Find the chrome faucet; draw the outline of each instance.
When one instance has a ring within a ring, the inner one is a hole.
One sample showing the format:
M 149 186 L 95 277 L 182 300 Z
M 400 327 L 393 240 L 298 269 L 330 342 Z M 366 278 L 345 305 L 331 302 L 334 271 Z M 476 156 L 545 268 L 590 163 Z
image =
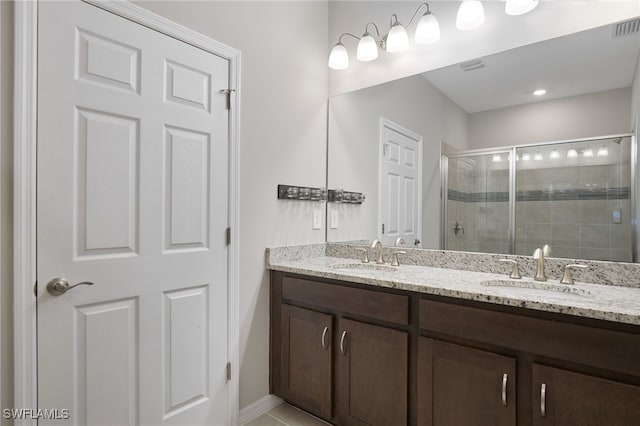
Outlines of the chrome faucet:
M 544 258 L 551 253 L 551 249 L 549 245 L 545 245 L 541 248 L 536 248 L 533 254 L 533 259 L 537 260 L 536 267 L 536 273 L 533 280 L 540 281 L 548 281 L 545 272 L 545 263 Z
M 371 247 L 371 248 L 375 250 L 374 254 L 375 256 L 375 262 L 378 264 L 384 264 L 382 245 L 381 241 L 376 239 L 372 242 Z

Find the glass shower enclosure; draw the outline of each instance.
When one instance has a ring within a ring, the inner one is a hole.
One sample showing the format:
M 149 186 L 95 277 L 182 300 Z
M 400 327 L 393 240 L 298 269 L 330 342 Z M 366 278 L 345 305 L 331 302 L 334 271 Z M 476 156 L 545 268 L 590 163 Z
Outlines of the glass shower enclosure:
M 599 138 L 516 146 L 489 150 L 460 152 L 442 155 L 441 161 L 443 202 L 442 207 L 441 246 L 448 250 L 527 255 L 531 255 L 535 249 L 549 243 L 554 257 L 633 262 L 634 258 L 634 194 L 632 180 L 636 165 L 631 162 L 633 145 L 631 135 L 625 134 Z

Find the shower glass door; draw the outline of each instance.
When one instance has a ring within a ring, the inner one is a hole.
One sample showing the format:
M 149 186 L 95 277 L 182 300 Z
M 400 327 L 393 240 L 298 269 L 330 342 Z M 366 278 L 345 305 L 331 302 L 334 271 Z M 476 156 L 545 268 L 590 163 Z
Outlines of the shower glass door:
M 516 197 L 516 254 L 531 255 L 536 248 L 546 243 L 551 246 L 553 257 L 632 262 L 631 150 L 631 137 L 614 137 L 609 138 L 517 148 Z
M 443 215 L 446 218 L 443 235 L 445 249 L 450 250 L 496 253 L 511 253 L 513 249 L 510 236 L 511 222 L 510 160 L 513 150 L 499 150 L 491 152 L 443 155 L 443 183 L 446 196 Z

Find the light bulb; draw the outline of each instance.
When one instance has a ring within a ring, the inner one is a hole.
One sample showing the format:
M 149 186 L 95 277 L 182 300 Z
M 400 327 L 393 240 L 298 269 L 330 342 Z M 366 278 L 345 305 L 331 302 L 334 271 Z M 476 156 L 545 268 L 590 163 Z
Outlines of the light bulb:
M 522 158 L 523 161 L 529 161 L 530 159 L 530 154 L 528 153 L 523 153 Z
M 335 45 L 331 51 L 328 63 L 329 67 L 335 70 L 341 70 L 345 69 L 349 67 L 349 60 L 347 51 L 344 45 L 340 42 Z
M 484 9 L 482 3 L 478 0 L 463 0 L 457 12 L 456 27 L 461 30 L 472 30 L 479 27 L 484 23 L 485 19 Z
M 593 150 L 589 148 L 583 151 L 583 157 L 593 157 L 594 155 Z
M 560 155 L 557 149 L 553 149 L 551 153 L 550 154 L 550 158 L 552 159 L 556 159 L 560 158 Z
M 598 149 L 597 154 L 597 156 L 608 156 L 608 149 L 607 147 L 603 145 L 602 147 Z
M 569 149 L 567 152 L 567 158 L 574 158 L 578 157 L 578 154 L 576 150 L 574 149 Z
M 439 24 L 434 14 L 429 11 L 427 11 L 422 17 L 418 23 L 414 37 L 414 41 L 419 44 L 423 44 L 434 43 L 440 39 L 440 29 Z
M 365 33 L 360 40 L 358 44 L 357 51 L 357 59 L 361 61 L 370 61 L 376 59 L 378 56 L 378 50 L 376 41 L 369 33 Z
M 387 36 L 386 45 L 386 51 L 392 53 L 398 52 L 406 50 L 409 46 L 408 36 L 405 28 L 397 21 L 390 29 Z
M 506 14 L 513 16 L 520 15 L 527 13 L 534 9 L 538 5 L 539 1 L 537 0 L 506 0 L 505 10 Z
M 543 157 L 539 150 L 538 152 L 535 153 L 534 158 L 535 161 L 539 161 L 543 160 Z

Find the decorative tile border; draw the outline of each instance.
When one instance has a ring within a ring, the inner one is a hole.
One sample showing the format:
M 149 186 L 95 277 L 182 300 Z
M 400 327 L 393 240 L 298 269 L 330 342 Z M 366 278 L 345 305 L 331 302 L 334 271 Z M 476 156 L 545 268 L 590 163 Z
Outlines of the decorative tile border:
M 587 200 L 625 200 L 630 199 L 630 187 L 620 187 L 618 188 L 604 188 L 588 189 L 584 188 L 568 189 L 534 190 L 516 191 L 516 201 L 569 201 L 574 200 L 578 201 Z M 507 191 L 497 192 L 465 192 L 448 189 L 448 201 L 475 202 L 509 202 L 509 194 Z

